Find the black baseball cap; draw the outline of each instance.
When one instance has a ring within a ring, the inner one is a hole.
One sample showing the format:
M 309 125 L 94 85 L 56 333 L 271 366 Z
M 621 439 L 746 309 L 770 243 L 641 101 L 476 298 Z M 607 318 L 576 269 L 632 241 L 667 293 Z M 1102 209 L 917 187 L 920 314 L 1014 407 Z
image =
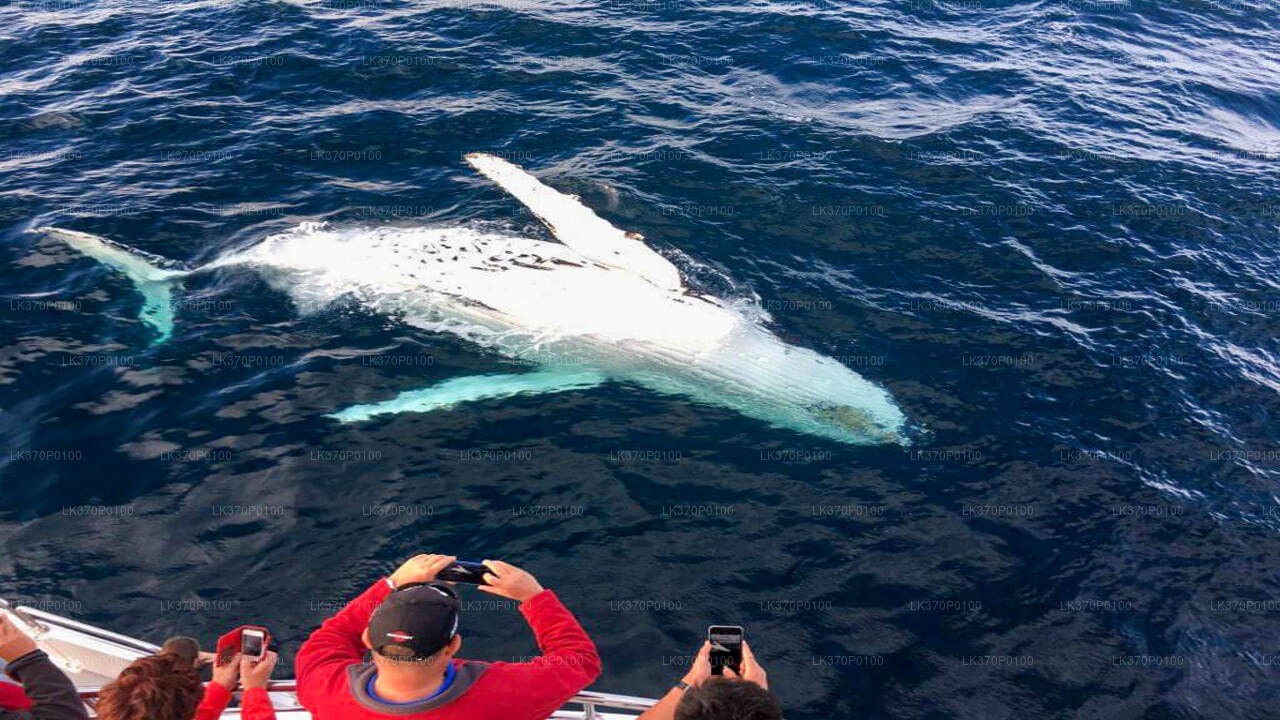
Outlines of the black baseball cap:
M 404 655 L 405 659 L 425 659 L 435 654 L 446 646 L 457 633 L 461 605 L 457 594 L 451 587 L 438 583 L 414 583 L 395 589 L 376 609 L 369 622 L 370 643 L 375 652 L 385 656 L 384 647 L 393 646 L 410 650 L 412 655 Z M 394 656 L 402 657 L 398 651 Z

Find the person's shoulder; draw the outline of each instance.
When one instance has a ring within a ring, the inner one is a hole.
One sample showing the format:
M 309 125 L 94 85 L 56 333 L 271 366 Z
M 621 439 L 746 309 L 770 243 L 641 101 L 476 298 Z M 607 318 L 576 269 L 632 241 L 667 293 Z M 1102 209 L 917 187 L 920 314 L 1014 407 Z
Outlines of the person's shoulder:
M 332 692 L 326 692 L 318 697 L 311 697 L 303 705 L 311 714 L 313 720 L 345 720 L 364 716 L 364 709 L 348 687 L 334 688 Z
M 473 681 L 488 675 L 496 666 L 506 665 L 509 663 L 485 661 L 471 660 L 455 658 L 453 662 L 454 667 L 457 674 L 455 677 L 462 677 Z
M 540 656 L 534 655 L 527 658 L 514 658 L 508 661 L 478 661 L 462 660 L 458 666 L 458 671 L 468 676 L 474 685 L 497 683 L 504 683 L 515 677 L 527 672 L 533 660 Z
M 362 669 L 373 666 L 362 663 L 351 663 L 342 667 L 335 666 L 312 672 L 305 678 L 299 678 L 299 693 L 306 698 L 301 703 L 315 714 L 320 709 L 331 710 L 344 706 L 347 701 L 351 699 L 351 688 L 353 683 L 357 682 Z M 341 714 L 325 715 L 318 716 L 340 718 Z
M 514 658 L 510 661 L 497 661 L 484 663 L 483 675 L 486 679 L 499 680 L 520 675 L 535 669 L 540 673 L 549 668 L 560 667 L 577 670 L 589 661 L 577 656 L 548 654 L 550 655 L 532 655 Z

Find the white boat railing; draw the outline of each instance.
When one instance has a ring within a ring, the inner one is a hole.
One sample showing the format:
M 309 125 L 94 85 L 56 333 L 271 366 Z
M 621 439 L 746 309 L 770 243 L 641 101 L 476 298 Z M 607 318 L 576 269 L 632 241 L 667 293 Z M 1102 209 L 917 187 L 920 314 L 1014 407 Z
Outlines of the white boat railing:
M 653 706 L 656 701 L 652 699 L 608 693 L 589 691 L 583 691 L 574 696 L 568 703 L 582 706 L 582 711 L 565 715 L 555 714 L 553 718 L 568 717 L 599 718 L 620 716 L 600 712 L 604 710 L 613 711 L 620 710 L 639 713 Z M 286 695 L 296 699 L 296 682 L 292 680 L 270 681 L 267 688 L 269 693 Z M 78 689 L 82 700 L 91 707 L 96 702 L 101 687 L 82 687 Z M 300 712 L 304 710 L 300 707 L 292 708 L 277 708 L 277 712 Z
M 64 617 L 32 608 L 13 605 L 0 598 L 0 611 L 10 614 L 76 683 L 82 699 L 91 708 L 96 701 L 102 685 L 114 677 L 126 665 L 136 659 L 159 651 L 159 646 L 78 622 Z M 550 717 L 556 720 L 629 720 L 657 703 L 655 699 L 592 691 L 583 691 L 574 696 L 566 705 Z M 296 700 L 296 680 L 280 680 L 269 682 L 268 689 L 280 720 L 303 720 L 311 716 Z M 222 715 L 224 719 L 240 717 L 239 708 L 230 708 Z

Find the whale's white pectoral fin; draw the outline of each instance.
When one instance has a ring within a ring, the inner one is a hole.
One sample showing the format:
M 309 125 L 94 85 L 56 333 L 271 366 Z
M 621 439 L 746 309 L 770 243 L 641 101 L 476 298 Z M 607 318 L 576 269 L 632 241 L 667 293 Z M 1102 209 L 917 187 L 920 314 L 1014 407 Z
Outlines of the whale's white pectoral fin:
M 639 234 L 623 232 L 598 216 L 575 197 L 561 193 L 546 185 L 519 167 L 503 159 L 484 153 L 470 153 L 464 157 L 475 169 L 507 191 L 532 211 L 560 241 L 584 257 L 605 266 L 629 271 L 664 289 L 678 292 L 684 288 L 677 268 L 665 258 L 646 245 Z
M 378 403 L 356 405 L 328 415 L 342 422 L 356 422 L 366 420 L 378 415 L 406 412 L 426 412 L 450 407 L 460 403 L 509 397 L 524 394 L 542 394 L 590 388 L 605 382 L 606 376 L 593 371 L 580 369 L 547 369 L 528 373 L 483 375 L 454 378 L 429 388 L 404 392 L 389 400 Z

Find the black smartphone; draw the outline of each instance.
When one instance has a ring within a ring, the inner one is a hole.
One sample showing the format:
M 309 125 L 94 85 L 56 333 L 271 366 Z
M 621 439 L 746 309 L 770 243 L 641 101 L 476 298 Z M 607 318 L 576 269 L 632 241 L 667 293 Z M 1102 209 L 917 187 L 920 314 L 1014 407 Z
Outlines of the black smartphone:
M 441 581 L 467 583 L 481 585 L 489 584 L 484 580 L 484 574 L 492 572 L 488 567 L 479 562 L 463 561 L 457 561 L 451 566 L 439 572 L 436 579 Z
M 742 648 L 744 633 L 742 626 L 726 626 L 714 625 L 709 627 L 707 637 L 711 644 L 710 657 L 710 663 L 713 675 L 722 675 L 724 667 L 728 667 L 740 675 L 742 671 Z

